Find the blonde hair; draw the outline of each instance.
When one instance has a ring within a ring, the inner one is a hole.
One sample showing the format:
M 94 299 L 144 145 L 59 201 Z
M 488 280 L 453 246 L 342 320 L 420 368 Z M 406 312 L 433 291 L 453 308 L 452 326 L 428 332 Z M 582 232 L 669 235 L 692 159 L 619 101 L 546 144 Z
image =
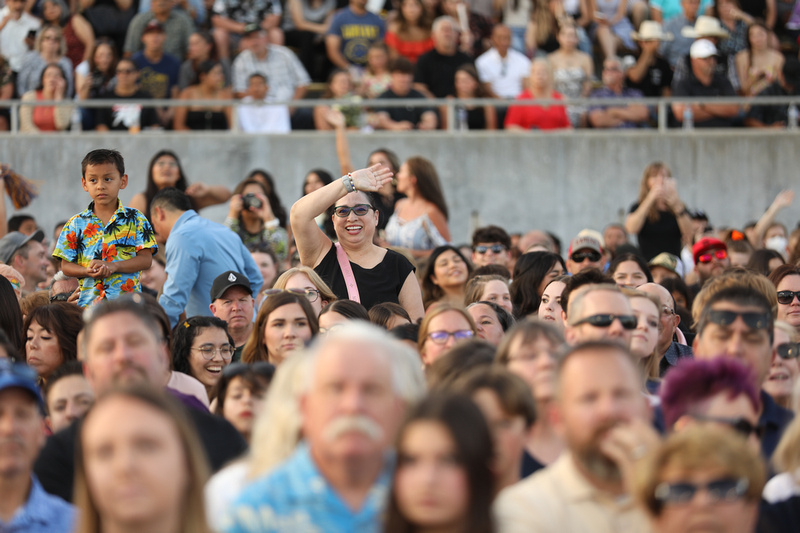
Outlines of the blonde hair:
M 508 279 L 502 276 L 495 274 L 490 274 L 488 275 L 479 275 L 469 279 L 466 285 L 464 305 L 467 306 L 473 303 L 480 301 L 486 286 L 490 281 L 500 281 L 504 283 L 508 289 L 509 286 Z
M 445 302 L 439 302 L 431 305 L 428 309 L 420 325 L 418 337 L 418 350 L 421 354 L 427 338 L 429 325 L 434 318 L 446 312 L 453 311 L 462 315 L 469 324 L 472 331 L 476 333 L 477 329 L 474 321 L 471 316 L 464 308 L 455 306 Z
M 657 344 L 652 353 L 640 361 L 640 365 L 644 372 L 644 380 L 651 380 L 660 381 L 660 367 L 661 355 Z M 635 298 L 640 298 L 647 299 L 655 305 L 656 310 L 656 314 L 660 316 L 661 310 L 661 303 L 659 298 L 655 295 L 638 290 L 628 289 L 623 289 L 622 292 L 631 300 Z M 659 319 L 658 329 L 660 334 L 663 327 Z
M 647 165 L 644 170 L 640 184 L 638 201 L 640 205 L 642 204 L 649 193 L 650 189 L 648 182 L 649 178 L 663 171 L 664 171 L 670 176 L 672 176 L 670 167 L 665 163 L 658 160 Z M 654 203 L 647 212 L 647 220 L 653 223 L 658 221 L 660 216 L 658 211 L 656 208 Z
M 293 276 L 300 273 L 306 275 L 314 286 L 320 291 L 320 299 L 325 301 L 329 304 L 337 300 L 337 297 L 316 271 L 307 266 L 301 265 L 289 269 L 280 275 L 273 284 L 272 288 L 285 289 L 288 282 Z

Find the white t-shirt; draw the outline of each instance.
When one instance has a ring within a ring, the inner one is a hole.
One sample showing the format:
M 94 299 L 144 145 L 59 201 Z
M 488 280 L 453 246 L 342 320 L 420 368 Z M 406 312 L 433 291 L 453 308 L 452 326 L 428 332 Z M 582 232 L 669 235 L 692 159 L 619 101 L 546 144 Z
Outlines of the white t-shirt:
M 531 61 L 526 56 L 510 47 L 505 58 L 501 58 L 496 49 L 492 48 L 477 58 L 475 63 L 481 82 L 490 84 L 494 92 L 501 98 L 512 99 L 517 97 L 524 89 L 524 81 L 529 75 Z
M 11 69 L 15 72 L 19 72 L 22 66 L 23 56 L 29 51 L 25 41 L 28 34 L 32 30 L 38 30 L 42 23 L 38 19 L 27 13 L 23 12 L 19 20 L 10 19 L 0 32 L 0 52 L 9 62 Z M 10 11 L 9 7 L 7 6 L 0 9 L 0 20 L 6 17 Z
M 240 105 L 237 109 L 239 125 L 242 131 L 248 133 L 289 133 L 291 130 L 291 124 L 289 111 L 287 107 L 282 105 L 270 105 L 266 106 L 258 105 Z M 248 96 L 242 99 L 242 102 L 247 103 L 254 101 L 252 97 Z M 268 102 L 272 99 L 267 98 L 264 102 Z

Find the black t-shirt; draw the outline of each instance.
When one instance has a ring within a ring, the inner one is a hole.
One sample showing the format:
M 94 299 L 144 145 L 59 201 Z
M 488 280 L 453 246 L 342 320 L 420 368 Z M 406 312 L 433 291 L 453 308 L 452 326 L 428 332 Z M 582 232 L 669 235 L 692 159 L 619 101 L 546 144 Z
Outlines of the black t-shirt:
M 681 80 L 674 85 L 673 90 L 673 96 L 677 97 L 682 96 L 688 96 L 707 97 L 714 96 L 735 97 L 736 93 L 729 80 L 717 72 L 714 75 L 711 84 L 707 86 L 701 83 L 695 76 L 690 67 L 688 75 L 685 79 Z M 735 118 L 715 117 L 701 122 L 694 118 L 694 127 L 713 128 L 721 128 L 734 126 L 736 122 Z
M 658 97 L 662 96 L 664 88 L 670 88 L 672 83 L 673 72 L 668 61 L 660 56 L 656 56 L 654 63 L 649 65 L 644 76 L 639 83 L 634 83 L 631 79 L 626 77 L 626 86 L 637 89 L 641 91 L 645 97 Z
M 419 57 L 416 67 L 414 82 L 425 84 L 435 97 L 442 98 L 455 95 L 454 79 L 456 70 L 463 64 L 473 64 L 473 60 L 467 55 L 458 50 L 454 55 L 446 56 L 433 49 Z
M 408 121 L 412 123 L 416 128 L 421 119 L 423 113 L 427 111 L 436 111 L 430 108 L 420 107 L 387 107 L 375 109 L 376 111 L 385 112 L 389 115 L 390 119 L 396 122 Z M 390 89 L 388 89 L 377 98 L 389 100 L 394 99 L 425 99 L 424 95 L 418 91 L 411 89 L 407 95 L 403 96 L 399 96 Z
M 96 108 L 96 125 L 102 124 L 108 127 L 112 131 L 126 131 L 138 121 L 139 127 L 143 129 L 158 124 L 158 119 L 155 110 L 151 107 L 139 107 L 132 104 L 114 104 L 113 107 L 105 108 Z M 140 100 L 151 99 L 149 94 L 141 90 L 137 90 L 132 96 L 122 97 L 113 93 L 108 93 L 100 98 L 104 99 L 125 100 Z
M 766 125 L 770 125 L 781 122 L 786 123 L 788 119 L 787 105 L 753 105 L 746 116 L 749 118 L 755 119 Z M 782 88 L 777 81 L 761 91 L 757 96 L 786 96 L 787 92 Z
M 682 246 L 682 236 L 678 222 L 674 214 L 670 211 L 659 211 L 659 217 L 657 221 L 653 222 L 646 218 L 644 223 L 638 234 L 638 241 L 641 252 L 648 261 L 657 255 L 662 252 L 668 252 L 680 258 Z M 629 213 L 633 213 L 639 206 L 638 202 L 631 206 Z
M 379 303 L 388 302 L 399 303 L 399 293 L 408 276 L 415 269 L 403 255 L 388 249 L 384 258 L 378 265 L 371 269 L 365 269 L 350 261 L 362 305 L 367 309 Z M 337 258 L 335 246 L 331 246 L 329 251 L 318 265 L 314 269 L 340 299 L 348 299 L 348 291 Z

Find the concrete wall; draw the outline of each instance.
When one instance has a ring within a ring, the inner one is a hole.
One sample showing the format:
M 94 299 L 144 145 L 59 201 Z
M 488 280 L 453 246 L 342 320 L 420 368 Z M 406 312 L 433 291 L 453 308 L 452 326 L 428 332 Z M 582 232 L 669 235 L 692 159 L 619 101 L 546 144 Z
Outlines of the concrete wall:
M 544 227 L 567 240 L 583 227 L 601 228 L 610 221 L 620 221 L 636 197 L 643 168 L 652 160 L 663 160 L 672 167 L 681 196 L 690 208 L 704 208 L 715 224 L 740 225 L 759 216 L 782 188 L 797 187 L 800 164 L 800 134 L 785 132 L 743 131 L 658 133 L 645 131 L 615 133 L 513 134 L 468 133 L 464 134 L 353 134 L 350 138 L 353 161 L 362 165 L 372 150 L 386 145 L 403 158 L 419 154 L 432 160 L 439 171 L 451 213 L 451 228 L 455 242 L 467 241 L 474 222 L 499 224 L 513 232 Z M 25 212 L 32 213 L 45 228 L 84 209 L 90 199 L 80 186 L 80 161 L 87 151 L 101 147 L 118 148 L 125 156 L 130 183 L 122 195 L 123 202 L 144 189 L 148 161 L 157 150 L 167 147 L 180 155 L 188 180 L 232 187 L 254 168 L 267 168 L 277 180 L 277 189 L 287 208 L 299 197 L 304 176 L 311 168 L 322 167 L 338 177 L 339 173 L 332 134 L 312 132 L 280 136 L 261 136 L 204 134 L 74 135 L 0 136 L 0 161 L 41 184 L 41 196 Z M 792 228 L 800 218 L 800 198 L 778 218 Z M 228 210 L 223 206 L 203 211 L 207 217 L 221 221 Z

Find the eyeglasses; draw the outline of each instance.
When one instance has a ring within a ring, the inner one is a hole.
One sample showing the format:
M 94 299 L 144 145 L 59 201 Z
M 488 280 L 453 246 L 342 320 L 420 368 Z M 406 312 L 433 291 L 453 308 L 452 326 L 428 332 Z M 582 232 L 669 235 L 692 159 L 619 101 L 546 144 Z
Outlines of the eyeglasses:
M 741 417 L 737 418 L 719 417 L 710 416 L 699 414 L 692 414 L 691 417 L 702 422 L 712 422 L 726 425 L 744 437 L 748 439 L 751 435 L 755 435 L 760 440 L 764 432 L 764 427 L 760 425 L 754 425 L 749 421 Z
M 219 348 L 209 345 L 204 345 L 198 348 L 191 348 L 200 351 L 205 360 L 212 360 L 217 353 L 225 360 L 229 360 L 232 358 L 234 347 L 229 344 L 225 344 L 218 347 Z
M 718 260 L 723 260 L 727 258 L 727 251 L 722 249 L 718 249 L 718 250 L 700 255 L 698 258 L 698 262 L 702 264 L 706 264 L 711 262 L 715 258 Z
M 800 344 L 796 343 L 784 343 L 776 346 L 776 351 L 779 357 L 783 359 L 793 359 L 797 358 L 800 353 Z
M 372 205 L 366 204 L 359 204 L 351 207 L 349 206 L 339 206 L 334 208 L 334 212 L 336 216 L 341 218 L 345 218 L 349 216 L 351 211 L 355 213 L 357 217 L 358 216 L 363 216 L 367 215 L 370 209 L 374 209 Z
M 134 69 L 116 69 L 116 73 L 119 74 L 130 74 L 136 72 Z
M 67 302 L 72 293 L 70 292 L 66 292 L 62 293 L 59 293 L 54 295 L 49 298 L 49 302 L 51 303 L 58 302 Z
M 661 310 L 662 316 L 671 316 L 676 314 L 674 310 L 668 307 L 664 306 Z
M 800 291 L 783 290 L 777 292 L 777 299 L 778 303 L 784 305 L 788 305 L 793 302 L 794 298 L 798 298 L 800 301 Z
M 275 288 L 262 291 L 262 294 L 269 296 L 278 294 L 284 292 L 288 292 L 293 294 L 305 296 L 309 302 L 315 302 L 319 297 L 320 291 L 316 289 L 278 289 Z
M 0 359 L 0 376 L 9 375 L 27 380 L 31 382 L 36 383 L 38 379 L 38 375 L 35 369 L 25 364 L 15 362 L 9 359 Z
M 492 246 L 481 245 L 475 246 L 474 251 L 479 254 L 482 255 L 489 251 L 495 254 L 500 254 L 506 251 L 506 247 L 501 244 L 490 245 Z
M 611 326 L 615 320 L 619 320 L 624 329 L 631 330 L 635 329 L 637 325 L 637 318 L 633 315 L 596 314 L 582 319 L 574 323 L 575 326 L 587 323 L 596 327 L 606 328 Z
M 752 329 L 766 329 L 769 324 L 769 314 L 757 312 L 739 312 L 724 310 L 710 310 L 708 316 L 708 320 L 713 323 L 722 326 L 729 326 L 735 321 L 737 317 L 741 317 L 747 326 Z
M 445 344 L 450 337 L 453 337 L 455 341 L 472 338 L 474 334 L 472 330 L 459 330 L 454 332 L 442 331 L 437 331 L 431 332 L 426 336 L 436 344 Z
M 595 251 L 588 252 L 577 252 L 571 255 L 570 258 L 573 262 L 577 263 L 581 263 L 587 260 L 587 259 L 592 262 L 598 262 L 602 258 L 601 254 Z
M 655 499 L 663 505 L 684 505 L 690 503 L 700 489 L 705 491 L 710 501 L 714 503 L 735 501 L 743 497 L 746 493 L 750 482 L 745 478 L 737 479 L 720 479 L 711 481 L 705 484 L 696 484 L 688 482 L 662 483 L 655 487 Z

